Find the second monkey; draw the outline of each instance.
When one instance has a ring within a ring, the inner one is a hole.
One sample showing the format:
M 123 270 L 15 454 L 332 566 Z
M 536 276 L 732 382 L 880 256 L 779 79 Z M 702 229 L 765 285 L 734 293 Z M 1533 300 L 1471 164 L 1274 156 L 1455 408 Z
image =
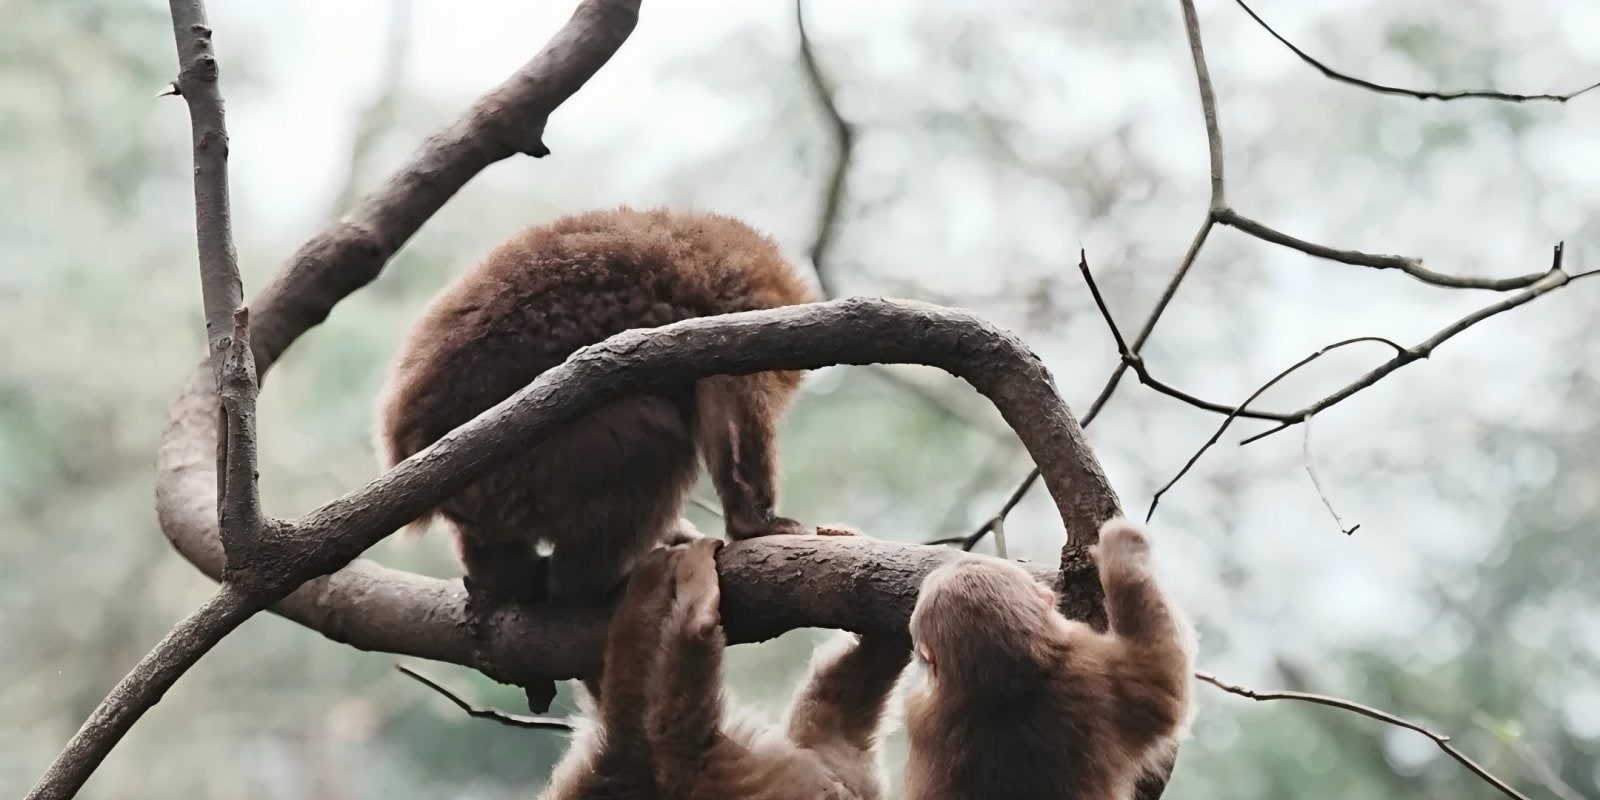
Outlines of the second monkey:
M 384 468 L 390 468 L 511 395 L 580 348 L 629 329 L 654 327 L 690 318 L 812 302 L 816 296 L 771 240 L 734 218 L 707 213 L 622 208 L 574 215 L 528 229 L 500 246 L 433 298 L 403 342 L 379 404 L 377 441 Z M 454 532 L 471 602 L 540 601 L 581 604 L 599 601 L 622 582 L 636 561 L 658 543 L 698 536 L 679 514 L 698 476 L 697 454 L 703 458 L 720 498 L 730 539 L 807 531 L 802 524 L 776 514 L 776 424 L 801 380 L 800 372 L 767 372 L 743 376 L 715 376 L 622 399 L 587 414 L 488 472 L 414 525 L 440 515 Z M 540 544 L 550 545 L 549 557 L 538 554 Z

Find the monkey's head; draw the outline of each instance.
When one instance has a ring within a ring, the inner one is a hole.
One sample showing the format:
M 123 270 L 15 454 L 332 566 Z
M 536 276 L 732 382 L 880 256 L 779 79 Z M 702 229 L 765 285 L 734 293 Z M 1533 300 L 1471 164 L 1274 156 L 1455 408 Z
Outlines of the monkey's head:
M 1036 677 L 1050 672 L 1066 639 L 1065 620 L 1055 611 L 1056 593 L 1034 580 L 1020 565 L 998 558 L 968 555 L 934 569 L 923 581 L 909 626 L 916 653 L 934 684 L 947 683 L 957 686 L 975 686 L 980 680 L 987 691 L 1005 691 L 1007 687 L 997 682 L 1021 681 L 1020 688 L 1033 684 Z

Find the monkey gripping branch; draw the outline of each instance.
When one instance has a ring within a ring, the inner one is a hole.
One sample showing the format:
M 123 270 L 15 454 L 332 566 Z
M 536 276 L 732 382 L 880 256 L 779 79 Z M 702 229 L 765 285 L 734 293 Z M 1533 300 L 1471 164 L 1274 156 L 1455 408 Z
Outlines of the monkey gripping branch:
M 249 541 L 227 540 L 229 509 L 254 498 L 253 371 L 262 375 L 301 334 L 320 323 L 338 302 L 376 277 L 390 258 L 456 191 L 487 166 L 518 153 L 547 156 L 541 136 L 548 116 L 600 69 L 634 30 L 639 0 L 583 0 L 568 22 L 533 59 L 425 143 L 382 187 L 302 246 L 250 306 L 247 330 L 228 302 L 238 295 L 226 201 L 226 133 L 209 34 L 200 0 L 171 0 L 181 69 L 173 91 L 187 99 L 194 122 L 195 174 L 202 280 L 214 359 L 195 371 L 173 404 L 157 460 L 156 503 L 162 529 L 179 552 L 220 584 L 216 597 L 179 624 L 108 694 L 28 797 L 71 798 L 130 727 L 211 647 L 264 607 L 351 646 L 471 666 L 498 680 L 523 685 L 589 673 L 598 661 L 609 610 L 559 614 L 528 607 L 499 613 L 480 639 L 469 634 L 463 585 L 392 570 L 357 556 L 506 456 L 606 401 L 669 379 L 846 364 L 915 363 L 936 366 L 966 380 L 995 404 L 1037 463 L 1068 533 L 1059 570 L 1032 569 L 1059 590 L 1067 615 L 1103 625 L 1104 611 L 1095 569 L 1084 551 L 1101 523 L 1119 513 L 1117 498 L 1040 360 L 1016 338 L 965 312 L 912 302 L 853 299 L 691 320 L 656 329 L 625 332 L 579 352 L 511 397 L 371 482 L 295 520 L 247 519 Z M 771 536 L 731 544 L 719 554 L 723 617 L 730 642 L 760 641 L 801 626 L 867 632 L 904 631 L 922 576 L 957 553 L 947 549 L 860 537 Z M 218 448 L 219 382 L 224 388 L 227 434 Z M 1164 781 L 1154 781 L 1140 796 L 1159 797 Z M 218 486 L 219 463 L 226 465 L 226 486 Z

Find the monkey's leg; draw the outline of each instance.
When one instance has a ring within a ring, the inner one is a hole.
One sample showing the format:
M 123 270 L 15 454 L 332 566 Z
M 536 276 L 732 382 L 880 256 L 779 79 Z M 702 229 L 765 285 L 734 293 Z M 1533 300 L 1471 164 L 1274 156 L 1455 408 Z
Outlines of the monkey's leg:
M 737 540 L 775 534 L 805 534 L 810 530 L 798 521 L 776 515 L 776 424 L 783 400 L 776 376 L 764 374 L 744 376 L 716 376 L 702 380 L 697 388 L 700 448 L 723 507 L 728 538 Z
M 837 640 L 820 646 L 809 677 L 791 704 L 788 725 L 788 737 L 799 746 L 815 748 L 843 741 L 863 751 L 871 746 L 892 690 L 911 655 L 909 639 L 904 637 L 864 637 L 854 640 L 848 636 L 840 636 Z
M 571 425 L 561 436 L 540 446 L 529 485 L 538 488 L 542 500 L 538 517 L 529 521 L 553 546 L 548 582 L 551 601 L 565 605 L 594 605 L 614 596 L 636 562 L 662 540 L 680 538 L 687 523 L 680 516 L 684 501 L 696 478 L 695 447 L 684 412 L 671 400 L 653 395 L 623 399 Z
M 663 549 L 648 554 L 631 574 L 622 599 L 610 623 L 599 679 L 585 682 L 594 689 L 609 741 L 645 748 L 644 720 L 650 701 L 649 686 L 661 663 L 666 624 L 671 613 L 675 591 L 674 576 L 675 552 Z
M 445 517 L 455 539 L 457 551 L 464 568 L 463 584 L 467 594 L 467 612 L 475 637 L 481 639 L 484 626 L 497 608 L 508 603 L 532 604 L 545 600 L 547 585 L 547 560 L 537 554 L 528 542 L 517 539 L 487 539 L 474 533 L 464 522 L 447 512 Z
M 668 797 L 688 796 L 716 779 L 704 772 L 711 750 L 724 740 L 721 733 L 723 710 L 721 665 L 725 643 L 719 615 L 720 592 L 714 556 L 723 542 L 709 538 L 669 551 L 676 556 L 675 577 L 677 595 L 662 642 L 662 661 L 649 691 L 653 701 L 646 718 L 646 733 L 655 758 L 657 782 Z

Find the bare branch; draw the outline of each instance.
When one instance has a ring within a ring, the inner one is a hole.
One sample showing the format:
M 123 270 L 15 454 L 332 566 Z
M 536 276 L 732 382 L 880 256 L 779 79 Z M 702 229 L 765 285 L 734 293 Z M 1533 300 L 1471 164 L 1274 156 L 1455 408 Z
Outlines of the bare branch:
M 153 707 L 187 670 L 220 641 L 261 608 L 234 585 L 223 583 L 209 601 L 174 627 L 108 694 L 68 743 L 27 796 L 25 800 L 63 800 L 74 797 L 98 766 L 149 708 Z
M 1257 701 L 1294 700 L 1350 711 L 1391 725 L 1411 730 L 1428 738 L 1441 750 L 1505 796 L 1519 800 L 1530 799 L 1478 764 L 1451 744 L 1448 736 L 1436 733 L 1420 724 L 1381 710 L 1351 701 L 1324 695 L 1290 691 L 1260 692 L 1224 681 L 1207 672 L 1196 671 L 1197 678 L 1229 693 Z
M 840 114 L 832 90 L 822 73 L 804 23 L 804 0 L 795 0 L 795 13 L 800 58 L 812 95 L 825 114 L 834 141 L 835 159 L 829 178 L 822 195 L 815 236 L 810 249 L 810 256 L 824 296 L 829 298 L 838 297 L 830 272 L 824 266 L 836 237 L 844 191 L 853 160 L 855 133 L 853 128 Z
M 1553 258 L 1555 266 L 1536 283 L 1524 290 L 1458 319 L 1423 342 L 1399 352 L 1392 358 L 1335 392 L 1302 409 L 1287 415 L 1299 420 L 1319 413 L 1371 386 L 1389 374 L 1409 364 L 1427 358 L 1441 345 L 1458 334 L 1487 319 L 1518 307 L 1576 280 L 1596 274 L 1595 270 L 1568 276 L 1560 267 L 1564 245 L 1557 244 Z M 1294 425 L 1295 421 L 1281 423 L 1268 430 L 1243 439 L 1240 444 L 1247 444 L 1257 441 Z
M 1195 68 L 1205 130 L 1207 136 L 1211 186 L 1211 195 L 1207 211 L 1179 265 L 1168 282 L 1128 351 L 1135 356 L 1139 355 L 1189 272 L 1216 222 L 1216 212 L 1226 207 L 1224 153 L 1215 97 L 1204 55 L 1197 16 L 1192 0 L 1180 0 L 1187 38 Z M 1040 476 L 1036 467 L 1019 484 L 999 511 L 970 535 L 953 540 L 946 539 L 939 542 L 958 543 L 968 552 L 992 530 L 996 520 L 1003 520 L 1026 496 Z M 1086 428 L 1097 418 L 1118 387 L 1122 378 L 1134 362 L 1125 356 L 1112 373 L 1082 419 L 1081 425 Z
M 201 0 L 169 0 L 180 73 L 173 85 L 186 102 L 190 112 L 194 165 L 194 193 L 201 286 L 210 360 L 214 374 L 220 376 L 224 354 L 232 329 L 232 314 L 243 304 L 243 293 L 231 230 L 227 164 L 229 145 L 219 84 L 219 66 L 213 50 L 204 4 Z
M 1366 336 L 1343 340 L 1326 346 L 1310 354 L 1275 375 L 1257 389 L 1238 406 L 1242 409 L 1246 408 L 1270 388 L 1296 371 L 1334 350 L 1360 343 L 1380 343 L 1393 348 L 1398 352 L 1397 358 L 1403 356 L 1408 350 L 1390 340 L 1380 337 Z M 1207 450 L 1219 440 L 1221 436 L 1239 415 L 1229 414 L 1212 435 L 1190 458 L 1175 476 L 1154 493 L 1147 512 L 1146 521 L 1150 520 L 1162 497 L 1180 480 L 1185 476 Z
M 528 729 L 570 731 L 574 728 L 569 722 L 555 717 L 518 715 L 473 706 L 442 685 L 411 668 L 401 664 L 395 664 L 397 670 L 441 695 L 472 718 L 489 720 L 505 726 Z
M 1108 308 L 1088 266 L 1084 252 L 1080 249 L 1079 269 L 1098 309 L 1111 332 L 1123 362 L 1133 369 L 1142 383 L 1161 393 L 1203 410 L 1239 417 L 1277 421 L 1293 421 L 1289 417 L 1271 412 L 1262 412 L 1208 401 L 1177 389 L 1153 377 L 1139 354 L 1129 348 Z
M 1226 207 L 1225 188 L 1224 153 L 1216 101 L 1204 52 L 1198 17 L 1193 0 L 1180 0 L 1186 35 L 1196 76 L 1207 138 L 1211 193 L 1209 208 L 1214 217 L 1215 212 Z M 1202 231 L 1214 220 L 1209 218 Z M 1191 253 L 1199 251 L 1197 246 L 1191 248 Z M 1198 236 L 1197 244 L 1204 237 Z
M 1329 79 L 1363 88 L 1380 94 L 1399 95 L 1424 100 L 1448 101 L 1462 99 L 1485 99 L 1517 103 L 1536 101 L 1550 101 L 1563 103 L 1596 88 L 1600 88 L 1599 82 L 1565 94 L 1514 94 L 1490 90 L 1418 90 L 1385 85 L 1354 77 L 1328 67 L 1302 50 L 1276 31 L 1242 0 L 1234 1 L 1261 27 L 1303 61 Z
M 233 315 L 233 331 L 226 339 L 219 381 L 219 396 L 227 431 L 221 448 L 225 479 L 220 486 L 222 500 L 219 504 L 219 528 L 231 571 L 240 570 L 262 536 L 266 524 L 260 506 L 257 468 L 258 456 L 255 416 L 258 387 L 253 357 L 249 349 L 248 311 L 241 307 Z
M 1445 288 L 1481 289 L 1495 291 L 1507 291 L 1528 287 L 1549 274 L 1549 270 L 1506 278 L 1476 278 L 1455 276 L 1426 269 L 1420 259 L 1402 256 L 1370 254 L 1351 250 L 1341 250 L 1295 238 L 1242 215 L 1230 208 L 1216 210 L 1216 222 L 1240 230 L 1264 241 L 1286 247 L 1315 257 L 1355 266 L 1363 266 L 1381 270 L 1390 269 L 1398 270 L 1422 283 Z

